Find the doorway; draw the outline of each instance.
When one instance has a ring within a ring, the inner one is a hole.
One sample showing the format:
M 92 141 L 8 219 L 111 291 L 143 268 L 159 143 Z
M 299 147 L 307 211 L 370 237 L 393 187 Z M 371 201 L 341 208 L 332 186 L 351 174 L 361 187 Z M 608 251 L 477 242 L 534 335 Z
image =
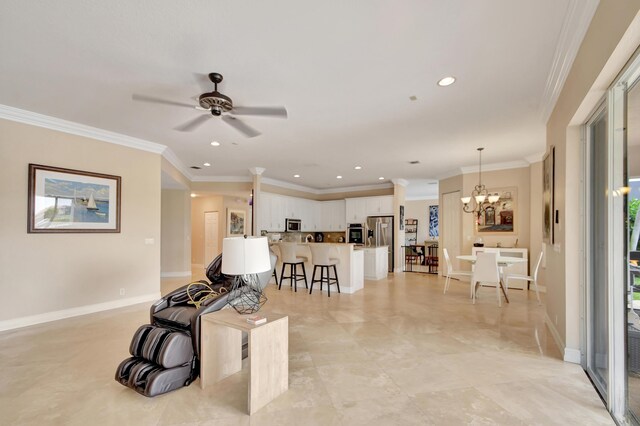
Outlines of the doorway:
M 205 269 L 213 259 L 220 253 L 219 244 L 219 212 L 216 211 L 212 212 L 204 212 L 204 260 L 203 264 Z
M 442 242 L 442 248 L 447 250 L 454 269 L 457 269 L 457 260 L 456 256 L 460 255 L 461 247 L 461 210 L 460 191 L 451 192 L 443 194 L 443 201 L 442 208 L 440 212 L 440 224 L 442 228 L 440 235 Z

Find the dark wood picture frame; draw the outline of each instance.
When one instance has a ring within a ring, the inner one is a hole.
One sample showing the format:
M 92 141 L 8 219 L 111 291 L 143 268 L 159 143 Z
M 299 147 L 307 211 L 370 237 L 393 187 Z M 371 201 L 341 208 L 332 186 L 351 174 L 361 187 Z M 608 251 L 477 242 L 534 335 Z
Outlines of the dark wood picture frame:
M 34 164 L 29 164 L 28 173 L 28 233 L 119 233 L 121 225 L 121 177 L 112 175 Z

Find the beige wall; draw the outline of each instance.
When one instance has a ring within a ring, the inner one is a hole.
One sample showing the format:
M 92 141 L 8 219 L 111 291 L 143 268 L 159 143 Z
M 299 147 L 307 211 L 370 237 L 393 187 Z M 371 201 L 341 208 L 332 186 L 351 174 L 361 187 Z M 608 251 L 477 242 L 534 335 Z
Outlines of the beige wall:
M 630 178 L 636 178 L 640 177 L 640 144 L 635 146 L 628 146 L 627 156 L 628 158 L 628 174 Z
M 517 238 L 519 247 L 529 248 L 530 222 L 530 176 L 529 167 L 485 172 L 482 173 L 482 182 L 490 192 L 496 189 L 504 189 L 515 187 L 517 191 L 517 206 L 514 215 L 514 234 L 494 234 L 476 233 L 475 220 L 475 215 L 466 213 L 462 215 L 463 230 L 462 253 L 470 253 L 475 239 L 481 236 L 486 246 L 495 246 L 498 242 L 504 247 L 513 247 Z M 463 196 L 469 196 L 474 188 L 478 183 L 478 173 L 463 174 Z
M 542 238 L 543 220 L 542 182 L 543 184 L 542 169 L 542 162 L 537 162 L 530 165 L 529 169 L 530 175 L 530 218 L 529 253 L 529 263 L 530 273 L 533 275 L 537 260 L 543 248 Z M 539 273 L 538 282 L 539 287 L 545 286 L 544 274 Z
M 246 212 L 247 223 L 246 223 L 248 235 L 251 229 L 251 208 L 248 204 L 248 198 L 244 198 L 228 196 L 207 196 L 193 198 L 191 206 L 191 239 L 192 243 L 191 248 L 191 263 L 197 267 L 204 266 L 205 268 L 212 259 L 204 260 L 204 212 L 219 212 L 218 240 L 219 252 L 222 250 L 222 239 L 226 237 L 227 221 L 227 209 L 242 210 Z
M 174 166 L 167 160 L 163 156 L 161 159 L 161 171 L 171 177 L 171 179 L 178 183 L 184 187 L 184 189 L 189 189 L 191 186 L 191 181 Z
M 440 230 L 444 229 L 444 224 L 447 220 L 446 215 L 443 209 L 444 204 L 443 201 L 443 194 L 450 193 L 456 191 L 460 191 L 461 195 L 463 194 L 463 175 L 457 175 L 439 181 L 439 197 L 438 202 L 440 207 L 439 214 L 439 222 Z M 443 250 L 443 244 L 439 244 L 438 255 L 440 259 L 444 259 Z M 439 269 L 439 274 L 442 275 L 446 268 L 444 261 Z M 463 232 L 460 232 L 460 247 L 462 247 Z M 457 213 L 459 218 L 461 218 L 462 210 L 460 209 Z M 440 241 L 442 241 L 442 233 L 440 236 Z
M 324 194 L 315 194 L 281 187 L 262 183 L 261 187 L 261 191 L 277 194 L 309 199 L 318 201 L 341 200 L 347 198 L 351 198 L 375 196 L 394 195 L 394 189 L 392 188 L 367 190 L 363 191 L 348 191 L 336 193 Z
M 431 239 L 428 237 L 429 221 L 429 207 L 432 205 L 438 205 L 438 199 L 434 199 L 430 200 L 411 200 L 405 202 L 405 219 L 418 219 L 417 240 L 419 244 L 427 241 L 437 241 L 437 239 Z
M 582 114 L 594 107 L 619 70 L 621 65 L 603 77 L 603 70 L 626 30 L 640 9 L 640 1 L 632 0 L 621 2 L 613 0 L 601 0 L 553 111 L 547 123 L 547 147 L 556 146 L 555 208 L 559 213 L 559 224 L 554 226 L 555 247 L 547 247 L 546 268 L 543 275 L 547 285 L 547 313 L 549 324 L 558 336 L 560 345 L 565 347 L 565 359 L 569 351 L 575 355 L 580 349 L 580 299 L 579 295 L 580 271 L 579 255 L 581 234 L 579 210 L 580 178 L 582 167 L 580 163 L 580 123 L 571 123 L 580 109 Z M 621 64 L 630 57 L 629 53 Z
M 162 190 L 161 205 L 161 269 L 162 275 L 167 277 L 176 276 L 191 276 L 191 199 L 189 191 L 181 190 Z
M 151 299 L 158 296 L 160 291 L 160 155 L 15 122 L 0 120 L 0 198 L 3 206 L 0 224 L 0 292 L 4 295 L 0 301 L 0 321 L 68 310 L 101 303 L 117 303 L 129 298 Z M 121 232 L 110 234 L 27 234 L 27 187 L 28 163 L 34 163 L 122 176 L 121 211 Z M 145 239 L 154 238 L 154 244 L 145 245 Z M 120 288 L 125 288 L 125 296 L 119 296 Z

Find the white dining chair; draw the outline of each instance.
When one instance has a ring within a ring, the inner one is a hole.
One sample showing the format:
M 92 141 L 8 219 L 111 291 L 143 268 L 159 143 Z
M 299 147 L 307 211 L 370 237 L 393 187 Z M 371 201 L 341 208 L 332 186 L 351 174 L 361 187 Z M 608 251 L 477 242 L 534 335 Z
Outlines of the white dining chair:
M 498 305 L 501 306 L 500 283 L 500 274 L 497 261 L 497 254 L 494 252 L 478 252 L 471 281 L 471 288 L 473 303 L 474 305 L 476 299 L 477 285 L 481 283 L 491 283 L 496 285 L 496 292 L 498 300 Z
M 466 276 L 471 277 L 472 273 L 471 271 L 453 270 L 452 264 L 447 250 L 446 248 L 443 248 L 443 252 L 444 254 L 447 271 L 446 279 L 443 294 L 445 294 L 449 287 L 450 281 L 451 276 Z
M 510 279 L 511 280 L 523 280 L 527 281 L 527 289 L 529 291 L 530 283 L 533 282 L 536 293 L 537 300 L 539 305 L 541 304 L 538 287 L 537 280 L 539 270 L 544 254 L 542 250 L 538 258 L 534 272 L 532 276 L 520 274 L 508 274 L 505 279 L 505 285 L 508 289 Z

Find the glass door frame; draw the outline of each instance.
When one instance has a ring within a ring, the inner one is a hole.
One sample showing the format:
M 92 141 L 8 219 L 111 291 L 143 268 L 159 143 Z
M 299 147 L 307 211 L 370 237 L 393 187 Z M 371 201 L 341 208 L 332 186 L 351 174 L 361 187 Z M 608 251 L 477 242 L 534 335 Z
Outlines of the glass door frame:
M 583 141 L 582 156 L 584 171 L 581 191 L 583 195 L 582 207 L 584 214 L 584 237 L 582 243 L 583 252 L 581 273 L 584 280 L 583 309 L 584 315 L 583 322 L 583 367 L 588 372 L 591 361 L 589 357 L 593 336 L 589 325 L 591 316 L 590 303 L 590 274 L 589 270 L 590 212 L 590 160 L 589 155 L 591 142 L 588 127 L 605 107 L 608 115 L 607 142 L 607 218 L 606 222 L 607 236 L 607 271 L 608 295 L 607 299 L 608 353 L 608 371 L 606 401 L 607 408 L 618 423 L 625 423 L 629 422 L 628 403 L 627 356 L 627 246 L 624 220 L 625 214 L 625 194 L 622 189 L 625 185 L 626 164 L 627 92 L 640 78 L 640 54 L 636 53 L 606 92 L 605 97 L 583 127 Z

